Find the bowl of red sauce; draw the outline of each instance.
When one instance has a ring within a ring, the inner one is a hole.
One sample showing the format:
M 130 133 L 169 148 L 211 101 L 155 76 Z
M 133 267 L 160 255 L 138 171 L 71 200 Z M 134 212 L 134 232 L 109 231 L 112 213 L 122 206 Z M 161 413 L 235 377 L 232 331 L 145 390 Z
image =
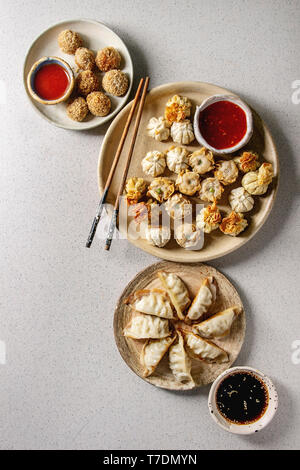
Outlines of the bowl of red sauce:
M 67 62 L 60 58 L 56 57 L 43 57 L 33 64 L 27 78 L 27 87 L 32 98 L 41 103 L 47 105 L 53 105 L 64 101 L 68 99 L 74 89 L 75 81 L 74 74 L 72 69 Z
M 194 128 L 195 136 L 199 144 L 207 148 L 217 155 L 223 155 L 235 152 L 247 144 L 251 137 L 253 132 L 253 122 L 252 113 L 248 105 L 237 97 L 230 95 L 214 95 L 205 100 L 196 110 L 194 117 Z
M 261 372 L 253 368 L 245 366 L 231 368 L 219 375 L 212 385 L 209 394 L 208 405 L 211 416 L 218 425 L 225 430 L 232 433 L 245 435 L 252 434 L 261 430 L 269 424 L 273 418 L 278 408 L 278 397 L 276 389 L 271 379 Z

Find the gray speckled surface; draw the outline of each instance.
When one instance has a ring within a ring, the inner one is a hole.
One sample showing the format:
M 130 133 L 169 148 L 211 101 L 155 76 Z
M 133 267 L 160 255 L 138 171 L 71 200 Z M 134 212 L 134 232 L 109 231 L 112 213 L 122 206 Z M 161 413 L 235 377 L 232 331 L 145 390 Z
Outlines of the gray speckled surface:
M 300 420 L 300 366 L 292 363 L 292 342 L 300 338 L 299 294 L 299 152 L 300 144 L 299 121 L 300 105 L 291 103 L 292 82 L 300 78 L 300 1 L 162 1 L 142 2 L 114 0 L 76 2 L 69 0 L 44 2 L 30 0 L 1 2 L 0 48 L 1 62 L 0 79 L 7 84 L 7 104 L 1 104 L 0 208 L 1 212 L 0 340 L 6 343 L 6 364 L 0 364 L 0 448 L 203 449 L 278 449 L 299 448 Z M 238 252 L 210 263 L 229 277 L 239 290 L 246 308 L 248 327 L 246 340 L 237 364 L 246 364 L 261 369 L 273 379 L 278 389 L 280 406 L 274 421 L 262 432 L 250 437 L 241 437 L 224 433 L 210 418 L 206 405 L 208 389 L 187 393 L 173 393 L 156 389 L 136 377 L 121 360 L 113 339 L 112 314 L 117 299 L 124 286 L 138 271 L 157 260 L 123 241 L 114 243 L 110 254 L 103 251 L 102 244 L 96 241 L 90 251 L 85 248 L 85 242 L 98 199 L 96 166 L 99 150 L 105 129 L 76 133 L 53 127 L 39 117 L 29 105 L 22 85 L 22 68 L 25 51 L 35 37 L 49 25 L 63 19 L 81 17 L 103 20 L 119 33 L 129 47 L 133 57 L 137 77 L 149 72 L 152 87 L 169 81 L 198 80 L 219 84 L 241 95 L 259 112 L 269 125 L 277 143 L 281 161 L 281 181 L 277 201 L 269 219 L 257 236 Z

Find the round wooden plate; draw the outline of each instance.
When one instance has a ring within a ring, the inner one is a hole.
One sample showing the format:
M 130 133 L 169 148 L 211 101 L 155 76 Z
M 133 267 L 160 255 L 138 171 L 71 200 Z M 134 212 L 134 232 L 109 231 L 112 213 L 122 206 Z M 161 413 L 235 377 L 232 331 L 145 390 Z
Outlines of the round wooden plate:
M 148 267 L 136 275 L 134 279 L 127 285 L 118 301 L 114 315 L 114 331 L 116 344 L 123 359 L 126 363 L 139 377 L 156 386 L 172 390 L 185 390 L 213 383 L 217 376 L 231 366 L 238 356 L 244 340 L 246 325 L 246 320 L 242 302 L 236 290 L 226 277 L 214 268 L 203 264 L 184 264 L 165 262 L 159 262 Z M 219 340 L 213 340 L 215 344 L 226 350 L 229 355 L 229 362 L 222 364 L 209 364 L 192 358 L 192 373 L 195 383 L 195 387 L 177 382 L 168 366 L 168 353 L 161 361 L 154 374 L 146 378 L 143 377 L 140 355 L 145 340 L 135 340 L 123 336 L 123 330 L 131 318 L 132 314 L 130 307 L 124 304 L 124 300 L 133 292 L 140 289 L 162 287 L 157 275 L 161 270 L 176 274 L 186 283 L 192 299 L 195 295 L 205 277 L 212 276 L 216 279 L 218 291 L 216 301 L 210 313 L 216 313 L 234 305 L 240 306 L 242 311 L 233 324 L 229 336 Z
M 183 262 L 193 262 L 206 261 L 223 256 L 239 248 L 253 237 L 266 220 L 271 210 L 274 201 L 277 188 L 279 167 L 276 149 L 270 133 L 265 124 L 254 111 L 254 134 L 246 148 L 257 151 L 263 160 L 273 163 L 275 177 L 265 196 L 261 197 L 255 197 L 255 209 L 245 216 L 249 221 L 249 227 L 238 237 L 227 236 L 216 230 L 209 234 L 205 234 L 205 240 L 203 248 L 199 251 L 193 251 L 185 250 L 178 245 L 174 239 L 163 248 L 153 247 L 143 238 L 135 239 L 128 237 L 129 241 L 143 250 L 157 257 L 172 261 Z M 170 140 L 163 142 L 158 142 L 146 135 L 146 125 L 151 117 L 163 115 L 165 104 L 169 98 L 175 94 L 184 95 L 191 99 L 194 105 L 198 105 L 209 96 L 219 94 L 234 93 L 214 85 L 198 82 L 180 82 L 160 86 L 151 90 L 147 96 L 141 122 L 129 171 L 128 177 L 135 176 L 143 177 L 149 183 L 152 178 L 144 175 L 141 166 L 141 161 L 148 151 L 153 150 L 165 151 L 174 143 Z M 102 193 L 131 104 L 129 103 L 119 114 L 108 129 L 101 148 L 98 165 L 98 178 L 100 193 Z M 121 179 L 126 155 L 128 151 L 132 128 L 126 141 L 121 159 L 112 182 L 107 202 L 114 203 Z M 240 186 L 241 176 L 236 183 L 225 188 L 222 198 L 218 205 L 222 209 L 229 211 L 228 194 L 235 187 Z M 195 141 L 187 147 L 191 152 L 200 146 Z M 166 171 L 165 175 L 175 179 L 176 174 Z

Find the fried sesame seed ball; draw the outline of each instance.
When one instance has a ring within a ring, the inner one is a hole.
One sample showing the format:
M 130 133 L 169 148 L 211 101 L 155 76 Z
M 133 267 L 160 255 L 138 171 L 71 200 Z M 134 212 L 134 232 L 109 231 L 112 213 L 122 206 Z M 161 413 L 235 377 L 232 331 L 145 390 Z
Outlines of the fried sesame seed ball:
M 120 66 L 121 60 L 121 56 L 119 52 L 113 47 L 106 47 L 101 50 L 99 50 L 96 56 L 96 64 L 100 71 L 105 72 L 106 72 L 113 69 L 118 69 Z
M 78 97 L 73 100 L 67 105 L 67 114 L 69 118 L 75 121 L 80 122 L 84 120 L 88 113 L 88 106 L 85 99 L 82 97 Z
M 100 89 L 100 85 L 98 77 L 91 71 L 90 70 L 86 70 L 79 73 L 77 77 L 77 89 L 79 93 L 85 96 L 94 91 L 98 91 Z
M 111 70 L 107 72 L 106 72 L 103 78 L 102 85 L 105 91 L 110 94 L 114 96 L 122 96 L 127 92 L 128 88 L 128 79 L 127 77 L 122 71 L 118 70 Z
M 111 102 L 108 96 L 107 96 L 103 93 L 98 91 L 90 93 L 87 97 L 87 103 L 89 110 L 93 115 L 98 116 L 105 116 L 110 112 L 111 106 Z
M 75 54 L 77 48 L 81 47 L 83 43 L 81 36 L 77 33 L 73 31 L 69 30 L 62 30 L 58 36 L 58 44 L 62 51 L 68 54 Z
M 75 55 L 75 62 L 78 67 L 83 70 L 91 70 L 94 68 L 95 64 L 95 59 L 93 51 L 92 51 L 87 48 L 83 47 L 80 47 L 76 50 Z

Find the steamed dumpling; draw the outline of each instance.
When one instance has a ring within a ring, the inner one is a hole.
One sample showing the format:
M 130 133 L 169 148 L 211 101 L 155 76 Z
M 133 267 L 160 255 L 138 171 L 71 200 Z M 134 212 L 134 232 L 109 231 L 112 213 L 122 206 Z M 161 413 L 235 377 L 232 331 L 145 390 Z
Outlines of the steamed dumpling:
M 161 203 L 165 200 L 166 200 L 173 194 L 175 189 L 174 182 L 170 179 L 166 177 L 158 177 L 153 179 L 148 188 L 148 194 Z
M 174 312 L 168 295 L 162 290 L 158 289 L 143 289 L 136 291 L 132 294 L 126 299 L 125 303 L 131 306 L 135 310 L 142 313 L 153 315 L 164 318 L 171 319 L 175 318 Z
M 217 206 L 215 201 L 212 205 L 209 205 L 202 209 L 197 215 L 196 220 L 196 224 L 197 228 L 201 229 L 204 233 L 210 233 L 214 230 L 216 230 L 221 222 L 222 218 L 219 210 Z
M 246 212 L 251 211 L 254 205 L 254 200 L 250 194 L 242 187 L 240 187 L 233 189 L 230 193 L 228 198 L 231 207 L 234 211 L 242 213 Z
M 165 118 L 169 123 L 178 122 L 184 121 L 187 117 L 189 117 L 191 113 L 191 109 L 192 105 L 189 99 L 186 97 L 178 95 L 174 95 L 174 96 L 170 98 L 167 102 L 165 110 Z
M 243 152 L 241 156 L 236 157 L 234 160 L 240 170 L 244 173 L 246 173 L 250 171 L 255 171 L 260 165 L 259 161 L 258 160 L 258 154 L 254 152 L 246 151 L 244 152 Z
M 219 228 L 224 234 L 232 236 L 236 236 L 240 234 L 248 226 L 248 222 L 247 221 L 244 217 L 242 213 L 238 213 L 234 211 L 232 211 L 227 217 L 223 218 Z
M 216 200 L 220 199 L 224 190 L 223 186 L 222 186 L 217 178 L 207 178 L 202 181 L 199 195 L 202 200 L 204 201 L 208 201 L 213 202 Z
M 174 142 L 181 144 L 187 145 L 191 143 L 195 138 L 193 130 L 193 126 L 189 120 L 186 120 L 182 122 L 173 122 L 172 126 L 171 127 L 171 136 Z
M 147 126 L 147 134 L 151 137 L 158 141 L 163 141 L 168 139 L 170 134 L 170 124 L 164 117 L 160 116 L 159 118 L 153 117 L 150 120 Z
M 150 315 L 140 313 L 136 313 L 125 328 L 123 332 L 124 336 L 129 337 L 135 339 L 146 339 L 150 338 L 155 339 L 168 337 L 171 333 L 170 328 L 169 321 L 166 319 Z
M 166 165 L 165 155 L 161 152 L 160 152 L 156 150 L 152 151 L 149 151 L 143 159 L 141 163 L 142 164 L 142 168 L 144 173 L 153 177 L 159 176 L 160 175 L 164 172 Z
M 175 193 L 166 201 L 164 205 L 165 209 L 169 216 L 173 219 L 180 219 L 187 218 L 192 215 L 192 203 L 185 197 L 181 194 L 179 193 Z
M 191 301 L 189 295 L 187 288 L 184 283 L 176 274 L 172 273 L 167 273 L 162 271 L 157 274 L 160 279 L 164 288 L 165 288 L 168 293 L 171 300 L 176 310 L 179 319 L 183 321 L 184 317 L 183 312 L 189 305 Z
M 175 227 L 175 238 L 177 242 L 182 248 L 189 249 L 197 249 L 197 250 L 201 249 L 203 245 L 202 232 L 196 228 L 195 224 L 189 223 L 185 223 Z
M 220 161 L 216 164 L 217 168 L 213 175 L 222 183 L 225 185 L 227 185 L 231 184 L 235 182 L 238 176 L 238 169 L 234 161 L 232 160 L 226 160 L 222 161 Z
M 151 339 L 147 340 L 143 347 L 141 355 L 141 364 L 143 365 L 144 369 L 143 373 L 144 377 L 148 377 L 154 372 L 158 365 L 161 360 L 171 345 L 175 341 L 175 335 L 166 338 L 158 339 Z
M 263 163 L 257 171 L 252 171 L 245 174 L 242 179 L 242 185 L 247 192 L 253 195 L 261 195 L 266 193 L 268 186 L 271 182 L 273 177 L 274 177 L 273 168 L 271 163 Z
M 170 346 L 169 353 L 169 365 L 172 372 L 177 381 L 190 385 L 194 385 L 194 381 L 191 374 L 191 361 L 185 349 L 184 341 L 182 333 L 179 331 L 177 331 L 177 341 Z
M 166 153 L 166 158 L 167 166 L 171 172 L 172 171 L 178 173 L 187 169 L 189 165 L 189 157 L 188 159 L 189 154 L 188 150 L 183 147 L 178 147 L 172 146 Z
M 215 164 L 213 154 L 212 152 L 204 147 L 200 148 L 202 149 L 196 151 L 191 154 L 189 159 L 189 163 L 193 170 L 195 172 L 202 175 L 212 170 L 213 169 Z
M 191 332 L 184 331 L 184 335 L 189 353 L 195 358 L 208 362 L 213 363 L 223 363 L 228 362 L 229 358 L 227 352 L 220 348 L 218 346 L 211 342 L 202 338 L 199 336 Z
M 187 319 L 192 320 L 192 321 L 201 319 L 204 315 L 209 309 L 216 300 L 216 294 L 217 290 L 215 281 L 213 277 L 207 277 L 202 283 L 188 311 L 187 315 Z
M 229 334 L 232 325 L 234 321 L 237 317 L 240 312 L 240 307 L 231 307 L 223 311 L 213 315 L 206 320 L 200 323 L 193 325 L 193 332 L 202 336 L 206 338 L 220 338 L 224 337 Z
M 171 232 L 169 227 L 165 226 L 151 227 L 153 226 L 147 226 L 145 234 L 147 240 L 151 245 L 156 246 L 160 248 L 164 247 L 170 240 L 171 236 Z
M 190 171 L 186 171 L 184 172 L 180 172 L 176 180 L 176 188 L 182 193 L 186 195 L 193 196 L 196 192 L 200 190 L 201 187 L 200 178 L 198 174 L 194 172 Z

